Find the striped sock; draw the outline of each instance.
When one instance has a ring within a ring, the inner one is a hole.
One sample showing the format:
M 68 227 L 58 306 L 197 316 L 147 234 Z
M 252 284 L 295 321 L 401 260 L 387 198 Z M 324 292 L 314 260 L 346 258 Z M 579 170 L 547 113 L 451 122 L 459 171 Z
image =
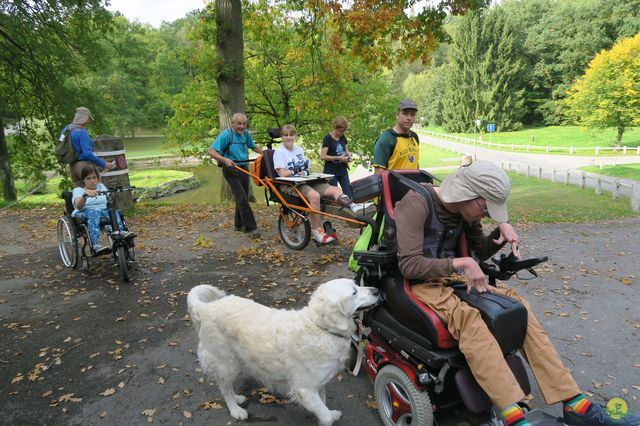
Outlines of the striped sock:
M 584 414 L 589 408 L 591 404 L 584 394 L 581 393 L 574 397 L 570 399 L 563 401 L 563 411 L 573 411 L 579 414 Z
M 513 404 L 503 409 L 502 413 L 506 426 L 531 426 L 529 422 L 525 419 L 525 415 L 521 407 L 517 404 Z

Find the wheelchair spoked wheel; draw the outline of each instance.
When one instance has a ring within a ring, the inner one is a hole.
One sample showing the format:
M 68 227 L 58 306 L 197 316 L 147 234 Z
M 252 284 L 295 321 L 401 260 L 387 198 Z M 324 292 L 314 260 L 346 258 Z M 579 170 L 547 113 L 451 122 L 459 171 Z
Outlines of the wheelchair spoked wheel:
M 395 426 L 406 425 L 433 426 L 433 408 L 427 392 L 418 390 L 402 369 L 394 365 L 385 365 L 378 373 L 375 380 L 374 391 L 380 416 L 385 426 Z
M 119 245 L 116 249 L 116 260 L 124 282 L 129 282 L 130 280 L 129 267 L 128 262 L 129 264 L 129 255 L 127 247 L 123 245 Z
M 311 227 L 307 217 L 300 214 L 290 209 L 285 208 L 281 208 L 278 223 L 278 230 L 281 238 L 288 247 L 295 250 L 303 250 L 308 244 L 311 237 Z
M 71 268 L 76 269 L 79 261 L 79 251 L 75 226 L 71 223 L 72 219 L 67 216 L 58 219 L 57 226 L 57 235 L 59 252 L 64 265 Z

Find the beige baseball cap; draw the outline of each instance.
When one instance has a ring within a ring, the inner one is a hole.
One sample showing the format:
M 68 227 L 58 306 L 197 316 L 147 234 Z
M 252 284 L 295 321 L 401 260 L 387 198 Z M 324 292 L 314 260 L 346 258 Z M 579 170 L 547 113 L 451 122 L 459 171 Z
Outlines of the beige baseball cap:
M 460 168 L 445 179 L 440 186 L 440 197 L 444 202 L 451 203 L 471 200 L 479 197 L 485 199 L 489 215 L 498 222 L 503 223 L 508 221 L 508 216 L 506 203 L 510 190 L 509 178 L 501 168 L 493 163 L 481 160 Z

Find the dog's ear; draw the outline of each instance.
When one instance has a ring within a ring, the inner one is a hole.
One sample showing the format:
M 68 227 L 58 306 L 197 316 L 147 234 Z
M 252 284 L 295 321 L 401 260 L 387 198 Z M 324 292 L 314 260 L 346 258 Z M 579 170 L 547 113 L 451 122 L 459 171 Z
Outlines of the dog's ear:
M 353 312 L 353 304 L 352 300 L 343 298 L 339 300 L 331 294 L 323 291 L 316 291 L 313 296 L 309 304 L 314 323 L 320 327 L 343 333 L 350 330 L 353 321 L 352 316 Z

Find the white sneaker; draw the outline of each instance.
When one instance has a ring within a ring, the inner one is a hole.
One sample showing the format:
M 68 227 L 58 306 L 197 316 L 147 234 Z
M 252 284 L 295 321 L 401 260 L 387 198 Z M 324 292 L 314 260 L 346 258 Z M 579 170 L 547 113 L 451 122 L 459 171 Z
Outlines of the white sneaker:
M 353 212 L 357 214 L 364 215 L 366 215 L 374 212 L 376 208 L 375 204 L 373 203 L 353 203 L 350 207 Z
M 312 230 L 312 235 L 315 241 L 321 244 L 327 244 L 334 241 L 335 239 L 334 237 L 329 235 L 324 232 L 324 230 L 319 228 L 320 229 L 316 229 Z

